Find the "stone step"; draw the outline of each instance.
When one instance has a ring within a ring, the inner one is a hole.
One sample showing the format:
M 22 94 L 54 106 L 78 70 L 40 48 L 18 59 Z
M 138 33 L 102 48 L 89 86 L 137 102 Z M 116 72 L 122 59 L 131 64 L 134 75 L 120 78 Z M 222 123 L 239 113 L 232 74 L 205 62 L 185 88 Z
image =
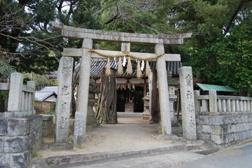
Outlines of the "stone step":
M 58 156 L 54 156 L 42 159 L 34 159 L 33 162 L 32 168 L 48 168 L 45 166 L 52 167 L 61 167 L 65 165 L 69 165 L 76 164 L 86 165 L 111 160 L 116 160 L 120 159 L 137 157 L 150 156 L 154 155 L 163 154 L 179 151 L 185 151 L 187 150 L 187 146 L 185 144 L 179 143 L 178 144 L 174 144 L 167 146 L 162 147 L 145 149 L 135 151 L 131 151 L 111 152 L 102 152 L 96 153 L 80 154 L 70 155 Z
M 135 118 L 136 117 L 142 117 L 143 115 L 143 113 L 131 112 L 117 112 L 117 116 L 121 118 L 125 118 L 124 117 L 126 118 L 131 117 Z

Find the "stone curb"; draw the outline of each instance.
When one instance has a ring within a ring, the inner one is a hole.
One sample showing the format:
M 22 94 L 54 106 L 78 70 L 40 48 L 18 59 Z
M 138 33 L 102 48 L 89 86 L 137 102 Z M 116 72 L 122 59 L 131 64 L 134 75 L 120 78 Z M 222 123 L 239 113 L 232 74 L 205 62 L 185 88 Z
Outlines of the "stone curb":
M 49 168 L 53 167 L 55 168 L 64 166 L 65 165 L 79 164 L 84 165 L 91 164 L 104 161 L 128 158 L 145 156 L 148 155 L 148 156 L 153 155 L 167 153 L 184 150 L 186 150 L 186 145 L 184 144 L 177 144 L 175 145 L 174 145 L 163 147 L 147 149 L 135 151 L 128 151 L 109 153 L 103 152 L 99 153 L 83 154 L 69 155 L 59 156 L 55 156 L 46 158 L 42 161 L 41 159 L 33 162 L 33 168 L 40 168 L 39 164 L 40 165 L 43 164 L 43 168 L 45 168 L 45 164 L 47 164 Z

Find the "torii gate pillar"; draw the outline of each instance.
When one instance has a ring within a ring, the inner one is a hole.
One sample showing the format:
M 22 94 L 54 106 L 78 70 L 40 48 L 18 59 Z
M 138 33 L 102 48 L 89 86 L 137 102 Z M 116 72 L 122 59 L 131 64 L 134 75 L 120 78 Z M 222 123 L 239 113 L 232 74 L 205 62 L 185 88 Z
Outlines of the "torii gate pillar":
M 79 84 L 78 96 L 78 100 L 77 109 L 75 115 L 74 135 L 74 145 L 76 146 L 81 145 L 84 140 L 86 133 L 86 125 L 88 106 L 88 100 L 89 88 L 90 76 L 91 58 L 91 54 L 88 49 L 92 49 L 93 41 L 92 39 L 85 39 L 83 40 L 82 49 L 82 53 L 80 69 Z
M 156 69 L 157 67 L 158 84 L 159 98 L 160 108 L 161 120 L 162 134 L 165 135 L 171 135 L 171 119 L 169 103 L 169 99 L 168 82 L 166 66 L 166 61 L 163 56 L 162 56 L 157 59 Z M 157 55 L 160 55 L 165 54 L 164 46 L 165 45 L 160 43 L 155 45 L 155 51 Z

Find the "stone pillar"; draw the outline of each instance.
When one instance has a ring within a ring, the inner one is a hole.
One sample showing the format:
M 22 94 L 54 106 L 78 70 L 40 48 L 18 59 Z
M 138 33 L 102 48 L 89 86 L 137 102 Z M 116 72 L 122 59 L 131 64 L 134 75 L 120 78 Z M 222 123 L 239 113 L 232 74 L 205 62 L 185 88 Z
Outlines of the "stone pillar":
M 196 132 L 196 128 L 195 109 L 194 98 L 193 83 L 192 68 L 188 66 L 184 66 L 186 67 L 181 67 L 179 76 L 180 80 L 180 84 L 181 102 L 182 118 L 183 136 L 187 139 L 193 140 L 197 139 Z
M 92 39 L 84 39 L 82 44 L 83 50 L 83 54 L 81 60 L 80 71 L 79 86 L 78 95 L 78 99 L 77 110 L 75 114 L 74 136 L 74 146 L 81 145 L 84 140 L 86 133 L 86 123 L 88 108 L 88 104 L 89 84 L 90 76 L 91 58 L 91 54 L 88 49 L 92 49 L 93 42 Z
M 194 93 L 195 109 L 196 116 L 199 112 L 200 114 L 200 104 L 198 98 L 200 95 L 200 91 L 199 90 L 195 90 Z
M 58 88 L 58 93 L 56 107 L 56 142 L 58 143 L 62 143 L 67 141 L 68 135 L 70 111 L 71 106 L 72 90 L 72 83 L 73 63 L 73 58 L 69 57 L 62 57 L 60 60 L 58 72 L 58 83 L 59 81 Z
M 35 110 L 34 109 L 33 104 L 35 97 L 34 99 L 35 95 L 35 82 L 33 81 L 28 81 L 27 84 L 28 87 L 34 90 L 34 92 L 29 94 L 28 110 L 29 111 L 31 112 L 31 114 L 35 114 Z
M 22 99 L 23 81 L 23 75 L 21 73 L 15 72 L 11 74 L 10 83 L 9 91 L 8 104 L 8 112 L 19 112 L 21 109 L 22 103 Z
M 212 113 L 216 113 L 217 111 L 217 92 L 214 90 L 210 90 L 209 93 L 209 112 Z
M 130 49 L 130 43 L 126 42 L 122 42 L 121 45 L 121 51 L 128 51 L 129 53 Z
M 172 123 L 176 123 L 177 122 L 177 118 L 175 116 L 175 110 L 174 106 L 176 99 L 177 101 L 177 96 L 175 94 L 175 88 L 174 86 L 170 86 L 168 87 L 169 91 L 169 95 L 170 105 L 170 109 L 171 119 Z
M 153 84 L 153 72 L 150 72 L 149 77 L 148 75 L 148 80 L 149 94 L 149 111 L 151 117 L 152 102 L 152 98 L 153 94 L 152 96 Z
M 156 68 L 157 68 L 158 84 L 159 98 L 160 108 L 161 120 L 162 134 L 165 135 L 170 135 L 171 133 L 171 121 L 169 97 L 168 84 L 167 71 L 166 66 L 166 62 L 165 60 L 162 56 L 158 58 Z M 155 51 L 157 55 L 161 55 L 165 53 L 164 46 L 163 44 L 156 44 L 155 49 Z

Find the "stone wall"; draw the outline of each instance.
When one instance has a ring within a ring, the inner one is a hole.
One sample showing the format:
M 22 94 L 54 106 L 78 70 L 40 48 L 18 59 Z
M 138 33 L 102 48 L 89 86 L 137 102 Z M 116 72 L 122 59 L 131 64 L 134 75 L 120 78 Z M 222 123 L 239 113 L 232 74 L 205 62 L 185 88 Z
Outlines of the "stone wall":
M 216 114 L 198 115 L 197 118 L 197 134 L 199 139 L 205 140 L 221 146 L 228 146 L 233 144 L 238 143 L 247 139 L 252 138 L 252 113 L 230 113 L 220 114 Z
M 41 141 L 42 125 L 42 120 L 40 116 L 34 116 L 27 117 L 0 117 L 0 167 L 9 168 L 27 168 L 30 166 L 30 162 L 32 155 L 32 150 L 34 151 L 38 149 L 40 145 Z

